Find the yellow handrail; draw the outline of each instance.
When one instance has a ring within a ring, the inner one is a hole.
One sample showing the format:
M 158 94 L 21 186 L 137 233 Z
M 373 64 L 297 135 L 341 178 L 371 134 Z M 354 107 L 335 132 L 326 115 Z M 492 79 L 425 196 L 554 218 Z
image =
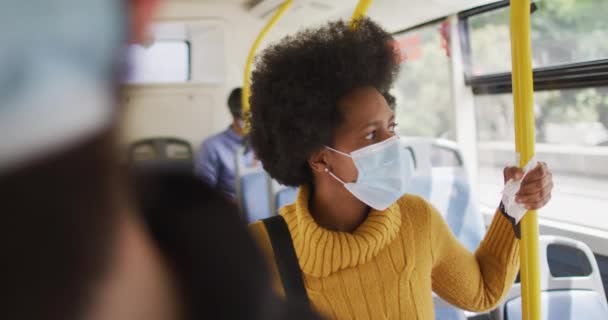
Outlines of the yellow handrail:
M 290 6 L 294 0 L 286 0 L 263 29 L 260 33 L 256 39 L 249 52 L 245 67 L 243 87 L 242 92 L 242 105 L 243 115 L 246 116 L 249 112 L 250 108 L 249 99 L 251 93 L 250 88 L 251 82 L 250 75 L 254 57 L 257 50 L 261 42 L 267 33 L 281 17 Z
M 368 10 L 372 2 L 372 0 L 360 0 L 351 18 L 351 28 L 356 28 L 356 21 L 360 18 L 364 16 Z
M 511 29 L 512 75 L 515 122 L 516 149 L 520 156 L 520 167 L 524 167 L 535 154 L 535 127 L 533 106 L 534 100 L 532 65 L 531 61 L 530 14 L 530 0 L 511 0 Z M 538 242 L 539 236 L 537 211 L 529 211 L 521 222 L 521 236 L 520 247 L 521 269 L 522 301 L 523 320 L 539 320 L 541 315 Z

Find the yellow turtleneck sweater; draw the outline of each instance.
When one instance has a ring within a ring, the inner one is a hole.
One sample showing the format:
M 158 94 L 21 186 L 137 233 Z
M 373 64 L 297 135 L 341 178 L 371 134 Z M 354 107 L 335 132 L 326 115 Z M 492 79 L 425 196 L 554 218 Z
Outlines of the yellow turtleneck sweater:
M 372 211 L 363 223 L 352 233 L 336 232 L 322 228 L 315 222 L 308 209 L 309 192 L 307 187 L 301 187 L 295 204 L 282 208 L 281 213 L 289 227 L 311 305 L 324 316 L 331 319 L 434 319 L 432 291 L 450 303 L 463 309 L 474 311 L 484 311 L 493 308 L 507 293 L 514 281 L 519 267 L 519 242 L 515 236 L 511 223 L 502 214 L 497 213 L 484 239 L 474 255 L 461 245 L 451 232 L 441 216 L 432 206 L 420 197 L 408 195 L 403 197 L 385 211 Z M 257 222 L 250 227 L 270 262 L 274 260 L 271 244 L 263 223 Z M 271 263 L 278 292 L 283 293 L 275 263 Z

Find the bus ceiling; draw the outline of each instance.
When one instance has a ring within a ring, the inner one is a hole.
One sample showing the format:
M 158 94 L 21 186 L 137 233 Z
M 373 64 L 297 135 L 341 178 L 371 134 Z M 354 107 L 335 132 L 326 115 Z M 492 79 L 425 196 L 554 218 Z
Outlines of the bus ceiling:
M 369 10 L 368 14 L 373 20 L 381 21 L 385 28 L 393 32 L 414 26 L 430 20 L 439 18 L 483 5 L 505 1 L 487 0 L 376 0 Z M 330 1 L 320 0 L 294 0 L 293 7 L 286 13 L 284 18 L 280 23 L 279 28 L 296 29 L 332 19 L 349 19 L 358 1 L 354 0 L 334 0 Z M 202 5 L 225 5 L 237 7 L 251 15 L 255 18 L 266 22 L 279 9 L 284 0 L 197 0 Z M 169 0 L 170 3 L 192 3 L 192 0 Z

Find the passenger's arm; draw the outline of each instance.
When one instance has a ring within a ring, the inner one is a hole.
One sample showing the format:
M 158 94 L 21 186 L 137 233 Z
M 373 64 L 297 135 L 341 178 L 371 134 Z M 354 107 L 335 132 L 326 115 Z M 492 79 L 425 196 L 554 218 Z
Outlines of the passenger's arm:
M 195 162 L 195 174 L 201 178 L 204 182 L 210 186 L 214 187 L 217 185 L 220 167 L 220 163 L 218 154 L 213 145 L 206 141 L 201 147 Z
M 454 305 L 466 310 L 481 312 L 492 309 L 505 297 L 513 284 L 519 268 L 519 241 L 516 237 L 512 223 L 499 211 L 497 211 L 484 239 L 474 255 L 458 242 L 439 213 L 432 206 L 428 205 L 431 218 L 431 242 L 433 262 L 432 279 L 434 291 L 445 300 Z
M 497 211 L 485 237 L 476 252 L 472 254 L 457 241 L 442 218 L 432 206 L 428 205 L 431 218 L 431 233 L 430 240 L 432 245 L 433 265 L 432 277 L 434 291 L 447 301 L 464 309 L 475 311 L 483 311 L 491 309 L 507 294 L 513 283 L 519 268 L 519 243 L 514 226 L 515 219 L 508 217 L 502 209 Z M 516 197 L 516 201 L 529 210 L 536 210 L 545 206 L 550 199 L 553 187 L 552 175 L 545 163 L 541 162 L 524 177 Z M 516 167 L 510 167 L 504 169 L 504 178 L 505 182 L 513 179 L 518 180 L 524 176 L 522 170 Z

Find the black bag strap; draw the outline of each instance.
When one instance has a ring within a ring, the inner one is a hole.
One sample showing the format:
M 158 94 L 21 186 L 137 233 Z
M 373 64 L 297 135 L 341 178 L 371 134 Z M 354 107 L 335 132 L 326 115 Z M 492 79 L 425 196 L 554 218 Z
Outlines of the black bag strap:
M 288 227 L 284 219 L 280 214 L 263 220 L 265 226 L 271 242 L 278 270 L 285 293 L 286 299 L 293 303 L 309 308 L 309 301 L 302 277 L 302 272 L 300 268 Z

